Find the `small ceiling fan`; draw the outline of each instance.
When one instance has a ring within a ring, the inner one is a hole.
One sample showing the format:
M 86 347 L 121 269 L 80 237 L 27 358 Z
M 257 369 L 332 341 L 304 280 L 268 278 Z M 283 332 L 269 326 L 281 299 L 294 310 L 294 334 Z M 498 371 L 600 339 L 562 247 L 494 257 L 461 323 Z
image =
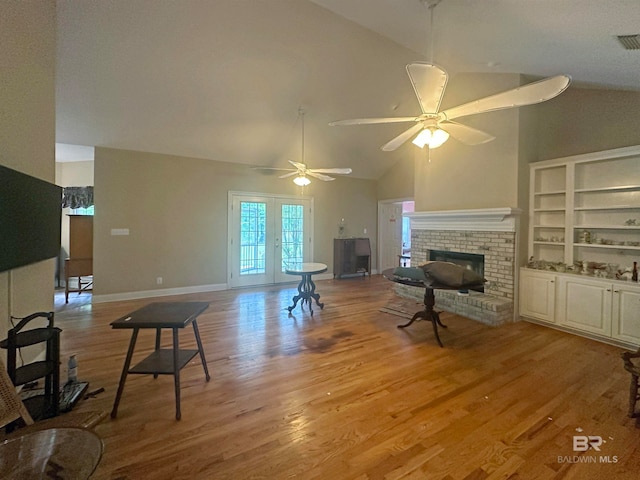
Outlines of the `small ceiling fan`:
M 295 167 L 295 169 L 274 169 L 277 170 L 284 170 L 292 172 L 280 176 L 277 178 L 287 178 L 296 175 L 296 178 L 293 179 L 294 183 L 300 186 L 307 186 L 311 181 L 306 177 L 310 176 L 325 181 L 332 181 L 336 178 L 326 175 L 326 173 L 347 175 L 353 172 L 351 168 L 337 168 L 315 169 L 310 169 L 303 163 L 296 162 L 289 160 L 289 163 Z
M 446 71 L 436 65 L 432 62 L 417 62 L 407 65 L 406 69 L 422 111 L 421 115 L 406 117 L 360 118 L 330 122 L 330 126 L 343 125 L 356 125 L 407 122 L 414 122 L 415 124 L 382 146 L 382 151 L 393 151 L 415 135 L 413 143 L 421 148 L 427 145 L 430 149 L 439 147 L 451 136 L 468 145 L 476 145 L 492 141 L 495 137 L 487 133 L 453 121 L 455 118 L 544 102 L 560 94 L 569 86 L 571 79 L 568 75 L 560 75 L 548 78 L 510 90 L 441 111 L 439 109 L 448 79 Z M 433 10 L 440 0 L 420 0 L 428 5 L 431 15 L 431 33 L 433 37 Z M 430 46 L 433 48 L 433 38 Z
M 278 176 L 282 179 L 294 176 L 293 182 L 299 186 L 305 186 L 310 184 L 309 176 L 325 181 L 332 181 L 336 178 L 324 174 L 334 174 L 347 175 L 352 173 L 352 168 L 328 168 L 310 169 L 304 162 L 304 111 L 301 106 L 298 111 L 299 118 L 301 118 L 302 140 L 301 142 L 302 148 L 301 162 L 288 161 L 294 168 L 293 169 L 264 167 L 254 167 L 263 171 L 284 171 L 291 172 Z

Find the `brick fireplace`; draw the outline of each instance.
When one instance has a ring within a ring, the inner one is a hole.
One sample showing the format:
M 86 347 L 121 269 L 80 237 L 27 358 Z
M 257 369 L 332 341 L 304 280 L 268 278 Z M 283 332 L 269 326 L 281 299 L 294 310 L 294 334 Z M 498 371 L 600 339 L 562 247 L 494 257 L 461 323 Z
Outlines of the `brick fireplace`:
M 412 266 L 418 266 L 428 260 L 432 250 L 484 255 L 484 275 L 487 280 L 484 293 L 470 292 L 469 296 L 461 295 L 457 291 L 442 290 L 436 291 L 436 308 L 456 313 L 490 325 L 498 325 L 514 320 L 514 306 L 516 286 L 516 272 L 518 255 L 516 234 L 518 230 L 520 210 L 511 208 L 482 209 L 430 212 L 415 212 L 406 215 L 411 219 L 411 257 Z M 422 298 L 422 292 L 409 288 L 398 291 L 400 295 Z

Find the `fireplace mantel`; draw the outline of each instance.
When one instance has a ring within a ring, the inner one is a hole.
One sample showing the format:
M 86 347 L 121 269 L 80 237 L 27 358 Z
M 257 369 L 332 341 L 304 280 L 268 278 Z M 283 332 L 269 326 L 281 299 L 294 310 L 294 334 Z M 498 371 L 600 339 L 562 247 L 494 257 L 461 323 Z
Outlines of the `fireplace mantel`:
M 438 211 L 411 212 L 403 215 L 411 219 L 411 230 L 442 230 L 475 231 L 514 232 L 517 230 L 517 222 L 522 210 L 516 208 L 507 207 L 503 208 L 476 209 L 460 210 Z

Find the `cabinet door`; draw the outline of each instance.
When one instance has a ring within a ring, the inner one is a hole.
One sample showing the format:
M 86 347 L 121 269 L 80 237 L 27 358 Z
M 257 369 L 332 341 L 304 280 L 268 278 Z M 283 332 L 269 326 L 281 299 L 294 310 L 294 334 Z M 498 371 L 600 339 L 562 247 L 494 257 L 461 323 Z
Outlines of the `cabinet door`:
M 74 259 L 87 258 L 93 258 L 93 216 L 83 215 L 69 215 L 69 243 L 69 256 Z
M 555 323 L 555 275 L 532 271 L 522 269 L 520 279 L 520 315 L 552 323 Z
M 609 336 L 611 335 L 611 305 L 612 293 L 611 285 L 596 281 L 585 279 L 576 275 L 558 278 L 557 314 L 558 323 L 573 328 L 592 333 Z
M 640 346 L 640 287 L 626 286 L 622 286 L 614 285 L 612 317 L 613 318 L 612 337 L 635 344 Z

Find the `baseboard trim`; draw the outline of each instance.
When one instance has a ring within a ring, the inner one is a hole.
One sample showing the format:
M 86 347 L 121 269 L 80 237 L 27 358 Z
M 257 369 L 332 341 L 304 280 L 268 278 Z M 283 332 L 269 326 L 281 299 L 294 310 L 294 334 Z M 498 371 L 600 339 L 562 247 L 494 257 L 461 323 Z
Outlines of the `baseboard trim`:
M 99 294 L 92 293 L 92 303 L 104 303 L 127 300 L 132 300 L 157 297 L 198 293 L 202 293 L 226 290 L 232 288 L 226 283 L 215 284 L 196 286 L 140 291 L 97 295 Z M 333 273 L 323 273 L 314 276 L 314 280 L 329 280 L 333 278 Z M 297 283 L 300 281 L 292 277 L 291 283 Z M 372 274 L 376 273 L 374 270 Z
M 636 351 L 638 347 L 638 345 L 621 340 L 575 329 L 561 325 L 553 324 L 528 317 L 522 316 L 521 314 L 520 318 L 525 321 L 542 326 L 550 328 L 567 333 L 572 334 L 610 345 L 625 349 Z
M 104 303 L 116 301 L 131 300 L 147 298 L 199 293 L 227 290 L 229 286 L 226 283 L 222 284 L 215 284 L 195 286 L 141 291 L 99 295 L 93 294 L 92 303 Z

